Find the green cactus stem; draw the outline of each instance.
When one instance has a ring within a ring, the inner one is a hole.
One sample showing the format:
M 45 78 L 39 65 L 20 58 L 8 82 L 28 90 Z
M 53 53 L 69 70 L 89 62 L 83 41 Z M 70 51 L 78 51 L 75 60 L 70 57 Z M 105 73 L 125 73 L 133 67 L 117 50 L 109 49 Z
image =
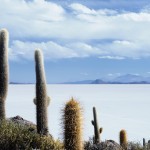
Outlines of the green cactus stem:
M 63 111 L 63 118 L 64 134 L 64 146 L 65 150 L 81 150 L 83 149 L 82 136 L 82 124 L 81 126 L 82 120 L 82 115 L 81 111 L 80 104 L 72 98 L 71 100 L 67 102 Z
M 0 119 L 4 119 L 6 118 L 5 107 L 5 102 L 8 90 L 8 42 L 9 34 L 7 30 L 6 29 L 2 29 L 0 32 Z
M 47 111 L 48 101 L 47 101 L 48 99 L 46 85 L 46 81 L 44 67 L 42 54 L 40 50 L 36 50 L 35 53 L 35 61 L 36 77 L 36 101 L 35 99 L 36 105 L 36 112 L 37 128 L 37 132 L 40 134 L 44 135 L 48 135 L 48 116 Z
M 102 133 L 103 129 L 104 128 L 99 128 L 97 117 L 97 114 L 96 109 L 97 108 L 93 107 L 93 114 L 94 120 L 91 121 L 91 122 L 94 127 L 94 143 L 96 144 L 100 143 L 100 134 Z

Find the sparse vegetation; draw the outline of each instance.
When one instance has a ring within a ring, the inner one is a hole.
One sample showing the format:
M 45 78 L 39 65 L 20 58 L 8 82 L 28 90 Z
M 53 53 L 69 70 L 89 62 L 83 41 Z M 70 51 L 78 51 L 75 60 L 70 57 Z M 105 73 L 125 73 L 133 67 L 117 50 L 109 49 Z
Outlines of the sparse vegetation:
M 128 142 L 126 143 L 126 147 L 122 148 L 124 147 L 119 147 L 119 145 L 113 141 L 112 140 L 108 140 L 107 142 L 107 140 L 102 142 L 98 144 L 94 144 L 93 141 L 93 140 L 91 137 L 88 142 L 87 140 L 84 144 L 84 150 L 150 150 L 150 145 L 149 147 L 148 143 L 144 145 L 146 146 L 142 146 L 140 142 Z
M 30 127 L 23 126 L 12 122 L 1 121 L 0 126 L 0 150 L 30 150 L 34 149 L 47 150 L 62 150 L 63 148 L 63 144 L 58 140 L 55 141 L 52 137 L 48 136 L 41 136 L 34 131 L 31 130 L 32 126 Z

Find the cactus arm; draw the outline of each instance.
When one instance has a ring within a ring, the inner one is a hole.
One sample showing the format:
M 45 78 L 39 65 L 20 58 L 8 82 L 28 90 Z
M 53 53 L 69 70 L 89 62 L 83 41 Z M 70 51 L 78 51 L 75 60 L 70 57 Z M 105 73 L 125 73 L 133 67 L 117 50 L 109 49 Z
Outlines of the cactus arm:
M 100 135 L 103 131 L 103 128 L 100 128 L 99 131 Z
M 47 98 L 47 108 L 49 105 L 51 100 L 49 96 Z
M 36 106 L 37 101 L 36 103 L 36 98 L 35 99 L 34 97 L 33 102 Z
M 47 108 L 49 105 L 51 100 L 49 96 L 47 96 Z M 37 102 L 36 98 L 35 97 L 33 100 L 33 102 L 36 106 Z
M 91 122 L 94 127 L 94 121 L 92 120 Z
M 0 119 L 4 119 L 6 118 L 5 109 L 5 102 L 7 94 L 8 88 L 8 39 L 9 35 L 7 30 L 4 29 L 0 31 Z

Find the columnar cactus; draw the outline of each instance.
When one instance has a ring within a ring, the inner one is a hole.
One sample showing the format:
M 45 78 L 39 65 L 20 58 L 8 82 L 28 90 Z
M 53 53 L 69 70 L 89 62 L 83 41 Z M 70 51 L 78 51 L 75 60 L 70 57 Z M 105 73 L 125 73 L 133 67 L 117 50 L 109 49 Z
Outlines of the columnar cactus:
M 8 41 L 9 35 L 7 31 L 8 30 L 2 29 L 0 32 L 0 119 L 4 119 L 6 118 L 5 109 L 5 102 L 7 94 L 8 88 Z
M 147 146 L 146 145 L 146 141 L 144 137 L 143 139 L 143 147 Z
M 37 132 L 40 134 L 44 135 L 48 135 L 48 118 L 47 111 L 48 103 L 48 99 L 49 99 L 47 95 L 46 83 L 44 67 L 43 62 L 43 58 L 40 50 L 36 50 L 35 53 L 35 63 L 36 67 L 35 65 L 36 73 L 36 96 L 35 100 L 36 106 L 36 112 L 37 128 Z
M 124 148 L 128 147 L 127 146 L 127 134 L 125 130 L 121 130 L 120 133 L 120 145 Z
M 94 134 L 95 134 L 94 138 L 94 142 L 95 144 L 100 143 L 100 134 L 102 133 L 103 129 L 104 128 L 99 128 L 98 121 L 97 120 L 97 116 L 96 109 L 97 108 L 93 107 L 93 114 L 94 120 L 91 121 L 91 122 L 94 127 Z
M 63 111 L 63 118 L 64 134 L 64 146 L 65 150 L 81 150 L 83 149 L 82 136 L 82 124 L 81 126 L 82 120 L 82 115 L 81 111 L 80 104 L 72 98 L 71 100 L 67 102 Z

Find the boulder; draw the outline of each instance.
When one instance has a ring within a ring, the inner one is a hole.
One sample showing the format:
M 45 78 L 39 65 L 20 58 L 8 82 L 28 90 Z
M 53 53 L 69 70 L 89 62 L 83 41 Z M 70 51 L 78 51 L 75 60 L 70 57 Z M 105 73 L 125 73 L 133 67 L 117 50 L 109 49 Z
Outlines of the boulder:
M 34 125 L 34 123 L 24 119 L 23 118 L 19 116 L 15 116 L 15 117 L 8 118 L 7 121 L 8 121 L 19 124 L 19 125 L 29 127 L 29 131 L 34 132 L 32 133 L 37 133 L 37 128 L 35 123 Z M 47 135 L 53 139 L 53 136 L 51 134 Z
M 103 142 L 101 142 L 98 144 L 89 145 L 84 149 L 87 150 L 123 150 L 121 146 L 119 144 L 112 140 L 107 140 Z

